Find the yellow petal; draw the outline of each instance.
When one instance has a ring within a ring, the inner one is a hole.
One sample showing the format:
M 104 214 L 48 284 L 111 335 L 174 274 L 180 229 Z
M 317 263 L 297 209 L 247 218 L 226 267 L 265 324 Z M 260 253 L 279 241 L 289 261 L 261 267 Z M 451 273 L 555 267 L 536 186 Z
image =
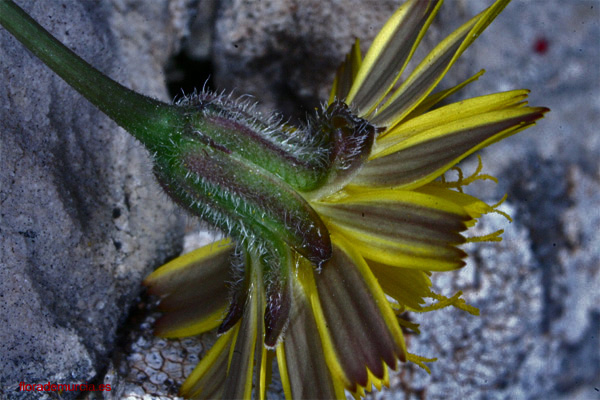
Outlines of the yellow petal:
M 425 302 L 424 298 L 431 296 L 431 281 L 427 272 L 416 269 L 394 267 L 375 262 L 371 260 L 366 260 L 369 266 L 385 293 L 393 298 L 401 305 L 413 310 L 418 310 Z
M 259 400 L 263 400 L 266 399 L 266 392 L 269 385 L 271 381 L 271 369 L 275 352 L 267 350 L 266 346 L 261 346 L 261 350 L 256 353 L 260 353 L 258 365 L 257 375 L 256 379 L 258 388 L 257 391 Z
M 252 257 L 251 265 L 246 265 L 246 268 L 251 268 L 251 281 L 250 290 L 238 333 L 235 340 L 235 345 L 231 347 L 230 359 L 227 372 L 227 377 L 224 384 L 224 389 L 223 398 L 228 399 L 250 399 L 252 391 L 252 382 L 256 348 L 262 349 L 262 324 L 264 307 L 262 266 L 257 258 Z
M 405 117 L 404 121 L 406 121 L 423 114 L 429 110 L 437 104 L 448 97 L 459 91 L 469 84 L 479 79 L 486 71 L 482 69 L 477 73 L 472 76 L 466 80 L 457 85 L 439 92 L 434 93 L 430 95 L 426 98 L 415 108 Z
M 381 126 L 393 126 L 399 122 L 431 92 L 462 53 L 484 30 L 511 0 L 498 0 L 490 7 L 464 24 L 445 39 L 429 54 L 377 112 L 371 120 L 374 124 Z
M 366 190 L 361 192 L 354 192 L 347 197 L 336 201 L 316 203 L 312 205 L 321 215 L 331 232 L 338 232 L 350 240 L 353 245 L 364 257 L 386 264 L 402 267 L 435 270 L 447 270 L 462 267 L 465 253 L 454 246 L 466 242 L 460 232 L 466 230 L 466 222 L 470 220 L 469 216 L 461 207 L 445 199 L 411 191 L 393 190 Z
M 179 391 L 180 395 L 186 398 L 202 399 L 221 398 L 223 392 L 227 369 L 227 364 L 229 356 L 229 351 L 232 342 L 235 338 L 239 329 L 239 324 L 219 337 L 190 375 L 182 385 Z
M 409 243 L 387 240 L 373 235 L 369 235 L 352 230 L 338 227 L 331 227 L 332 233 L 335 232 L 346 237 L 348 241 L 352 242 L 354 247 L 363 257 L 377 261 L 384 264 L 406 268 L 412 268 L 435 271 L 445 271 L 454 270 L 463 267 L 465 264 L 463 260 L 467 254 L 463 251 L 453 246 L 440 246 L 407 244 Z
M 478 219 L 483 215 L 491 212 L 495 209 L 489 205 L 476 197 L 463 193 L 441 187 L 435 184 L 437 182 L 432 182 L 432 183 L 421 187 L 417 189 L 418 192 L 443 198 L 456 204 L 463 208 L 469 215 L 473 219 Z
M 145 279 L 144 283 L 150 293 L 158 296 L 162 299 L 159 308 L 166 313 L 160 318 L 155 327 L 155 333 L 160 336 L 167 337 L 179 337 L 195 335 L 213 329 L 219 325 L 229 302 L 228 282 L 233 280 L 230 259 L 234 247 L 229 239 L 224 239 L 177 258 L 159 268 Z
M 479 116 L 489 112 L 512 108 L 521 104 L 527 98 L 528 90 L 515 90 L 511 91 L 481 96 L 464 100 L 444 106 L 409 120 L 387 131 L 378 138 L 371 156 L 372 159 L 379 158 L 390 154 L 402 147 L 397 144 L 412 137 L 417 137 L 434 128 L 445 125 L 457 123 L 463 119 L 475 117 Z
M 438 244 L 457 244 L 464 243 L 464 238 L 458 233 L 466 229 L 465 223 L 470 217 L 460 208 L 451 203 L 437 197 L 408 191 L 393 190 L 372 190 L 361 194 L 356 194 L 334 202 L 313 203 L 314 208 L 332 224 L 388 239 L 415 243 Z
M 542 108 L 522 107 L 518 105 L 508 109 L 493 111 L 448 123 L 415 134 L 385 149 L 386 156 L 375 155 L 352 180 L 351 185 L 378 187 L 393 187 L 405 189 L 411 189 L 422 185 L 435 179 L 467 156 L 480 149 L 520 131 L 535 123 L 548 109 Z
M 352 104 L 359 112 L 361 116 L 366 115 L 385 95 L 392 87 L 397 80 L 410 59 L 433 18 L 441 5 L 442 1 L 432 0 L 409 0 L 400 7 L 385 24 L 374 40 L 359 70 L 346 100 L 346 104 Z
M 341 381 L 334 379 L 329 369 L 315 318 L 312 312 L 310 301 L 301 286 L 296 282 L 293 286 L 294 298 L 289 323 L 284 341 L 277 348 L 278 364 L 283 387 L 287 399 L 341 399 L 345 398 Z M 308 273 L 313 269 L 309 266 L 304 265 L 301 267 L 308 267 Z
M 360 43 L 358 37 L 346 57 L 345 61 L 340 66 L 337 71 L 329 98 L 328 104 L 333 103 L 336 99 L 341 100 L 345 99 L 357 75 L 359 69 L 362 62 L 362 58 L 360 50 Z
M 301 278 L 304 287 L 309 296 L 330 369 L 335 377 L 344 383 L 346 389 L 355 392 L 371 383 L 378 385 L 385 383 L 388 366 L 395 369 L 398 358 L 404 362 L 406 351 L 403 337 L 395 315 L 377 281 L 361 256 L 339 236 L 332 234 L 333 256 L 320 272 L 314 272 L 312 277 L 308 276 Z

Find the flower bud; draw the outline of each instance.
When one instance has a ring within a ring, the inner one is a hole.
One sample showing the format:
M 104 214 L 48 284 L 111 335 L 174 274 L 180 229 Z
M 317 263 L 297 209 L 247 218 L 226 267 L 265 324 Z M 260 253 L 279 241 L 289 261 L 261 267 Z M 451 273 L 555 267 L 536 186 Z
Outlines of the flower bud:
M 268 238 L 275 236 L 318 266 L 328 260 L 331 254 L 329 233 L 318 215 L 299 193 L 297 188 L 312 188 L 318 185 L 327 170 L 314 154 L 323 151 L 315 146 L 311 156 L 301 157 L 286 149 L 285 135 L 294 141 L 306 132 L 286 133 L 280 125 L 261 121 L 241 106 L 221 97 L 204 93 L 179 103 L 187 116 L 180 135 L 171 137 L 154 151 L 156 176 L 167 193 L 188 210 L 221 229 L 249 247 L 258 248 L 259 252 L 269 251 Z

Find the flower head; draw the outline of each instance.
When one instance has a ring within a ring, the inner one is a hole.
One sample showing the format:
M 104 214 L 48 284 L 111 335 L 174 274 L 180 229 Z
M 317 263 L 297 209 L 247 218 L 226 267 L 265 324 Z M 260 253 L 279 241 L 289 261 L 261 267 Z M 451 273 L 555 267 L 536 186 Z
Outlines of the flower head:
M 451 304 L 476 314 L 458 296 L 447 299 L 431 291 L 430 272 L 454 270 L 464 265 L 465 253 L 458 247 L 469 240 L 499 240 L 499 232 L 477 239 L 467 239 L 462 235 L 483 214 L 497 211 L 491 206 L 461 190 L 474 180 L 492 178 L 481 174 L 481 164 L 473 176 L 450 182 L 443 175 L 464 158 L 482 148 L 533 125 L 548 109 L 526 106 L 527 90 L 517 90 L 474 98 L 434 108 L 442 100 L 478 78 L 482 71 L 456 87 L 431 94 L 453 63 L 509 2 L 500 0 L 458 28 L 434 48 L 399 85 L 401 75 L 442 2 L 409 0 L 387 21 L 363 60 L 357 41 L 338 70 L 328 105 L 305 128 L 326 136 L 331 144 L 323 154 L 328 165 L 319 185 L 298 191 L 316 213 L 330 236 L 331 256 L 319 266 L 275 237 L 269 238 L 277 249 L 276 257 L 225 239 L 174 260 L 150 275 L 145 282 L 151 292 L 160 296 L 164 316 L 157 322 L 156 333 L 168 337 L 195 335 L 217 327 L 223 333 L 180 390 L 183 395 L 196 398 L 250 398 L 253 388 L 257 397 L 264 398 L 272 360 L 276 356 L 286 398 L 344 398 L 344 389 L 357 395 L 388 383 L 389 368 L 395 369 L 399 361 L 411 360 L 423 366 L 424 359 L 407 352 L 401 327 L 412 325 L 399 316 L 406 311 L 423 312 Z M 424 306 L 426 297 L 438 302 L 432 306 Z
M 158 269 L 145 280 L 150 292 L 159 296 L 164 316 L 157 322 L 156 333 L 166 337 L 192 336 L 216 328 L 221 335 L 180 389 L 184 396 L 198 398 L 235 398 L 264 397 L 273 361 L 276 357 L 286 398 L 343 398 L 345 389 L 358 396 L 388 383 L 389 371 L 401 361 L 412 361 L 424 367 L 425 359 L 407 352 L 401 327 L 415 330 L 417 326 L 401 317 L 406 311 L 423 312 L 450 305 L 475 313 L 457 294 L 448 299 L 431 291 L 430 273 L 462 268 L 466 254 L 458 247 L 468 241 L 499 240 L 499 231 L 483 237 L 467 239 L 463 234 L 484 214 L 499 211 L 461 189 L 477 179 L 495 179 L 481 173 L 481 163 L 473 175 L 465 178 L 456 164 L 478 150 L 533 125 L 548 109 L 526 106 L 527 90 L 517 90 L 474 98 L 435 108 L 439 102 L 481 76 L 481 72 L 455 87 L 431 94 L 446 72 L 510 1 L 499 0 L 464 24 L 436 46 L 410 74 L 402 74 L 443 1 L 439 0 L 409 0 L 390 17 L 363 59 L 357 41 L 338 70 L 328 104 L 303 127 L 290 127 L 277 118 L 264 119 L 249 106 L 212 93 L 198 93 L 170 105 L 134 93 L 100 73 L 57 41 L 10 0 L 0 1 L 0 24 L 83 95 L 142 142 L 151 151 L 155 174 L 165 191 L 184 208 L 216 226 L 231 237 L 178 258 Z M 444 174 L 451 169 L 458 171 L 458 181 L 449 182 Z M 427 297 L 436 303 L 426 306 Z

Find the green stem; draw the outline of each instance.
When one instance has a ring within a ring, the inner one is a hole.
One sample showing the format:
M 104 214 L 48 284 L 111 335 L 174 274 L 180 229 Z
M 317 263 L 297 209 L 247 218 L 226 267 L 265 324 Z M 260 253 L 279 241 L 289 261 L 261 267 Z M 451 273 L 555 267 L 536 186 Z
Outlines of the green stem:
M 264 138 L 260 126 L 255 133 L 253 118 L 244 119 L 239 106 L 228 113 L 225 109 L 211 113 L 207 104 L 201 102 L 184 106 L 172 106 L 133 92 L 102 74 L 62 44 L 30 17 L 11 0 L 0 0 L 0 23 L 36 56 L 97 107 L 139 140 L 152 152 L 155 173 L 166 192 L 187 208 L 242 241 L 249 238 L 254 241 L 272 236 L 279 238 L 316 265 L 320 265 L 331 257 L 331 244 L 327 229 L 316 213 L 292 185 L 312 188 L 320 179 L 319 163 L 314 164 L 298 161 L 282 147 Z M 280 313 L 273 312 L 274 340 L 277 334 Z
M 0 24 L 24 45 L 29 50 L 82 95 L 122 127 L 133 135 L 151 150 L 156 149 L 171 132 L 178 119 L 182 118 L 181 113 L 174 107 L 167 104 L 134 92 L 121 85 L 100 72 L 78 56 L 61 43 L 11 0 L 0 0 Z

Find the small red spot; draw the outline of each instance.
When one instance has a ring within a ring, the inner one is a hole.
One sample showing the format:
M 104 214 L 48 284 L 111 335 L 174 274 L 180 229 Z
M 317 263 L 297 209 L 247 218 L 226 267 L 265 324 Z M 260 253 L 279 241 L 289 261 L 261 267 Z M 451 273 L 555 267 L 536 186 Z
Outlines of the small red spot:
M 534 52 L 539 54 L 542 55 L 546 53 L 548 51 L 549 47 L 549 41 L 544 37 L 538 37 L 535 41 L 533 47 Z

